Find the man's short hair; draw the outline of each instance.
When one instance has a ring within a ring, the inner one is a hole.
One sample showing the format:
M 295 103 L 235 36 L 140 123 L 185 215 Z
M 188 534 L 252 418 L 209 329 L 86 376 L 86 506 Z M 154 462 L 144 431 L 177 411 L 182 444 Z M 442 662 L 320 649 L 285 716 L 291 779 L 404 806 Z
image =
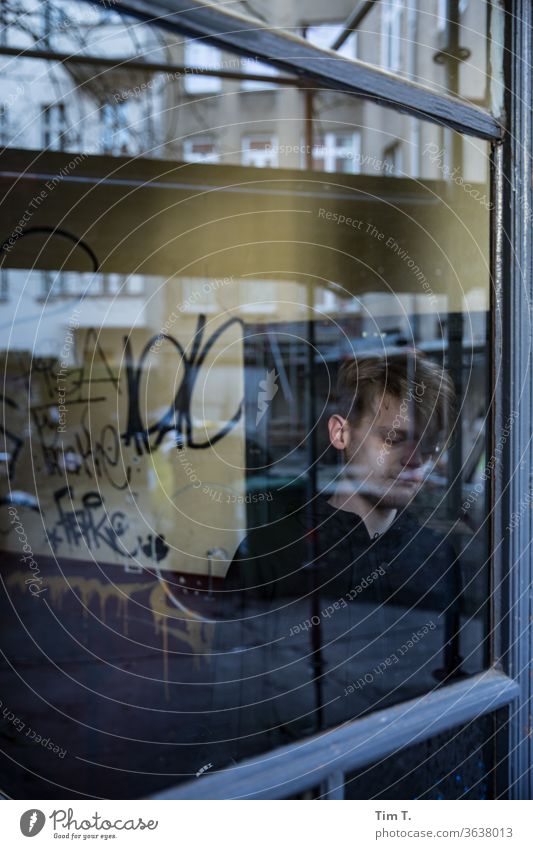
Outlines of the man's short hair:
M 355 426 L 364 414 L 375 413 L 388 396 L 398 399 L 412 411 L 417 424 L 424 432 L 450 434 L 455 403 L 455 392 L 452 380 L 448 372 L 419 351 L 383 356 L 362 356 L 344 362 L 340 367 L 337 383 L 337 412 Z

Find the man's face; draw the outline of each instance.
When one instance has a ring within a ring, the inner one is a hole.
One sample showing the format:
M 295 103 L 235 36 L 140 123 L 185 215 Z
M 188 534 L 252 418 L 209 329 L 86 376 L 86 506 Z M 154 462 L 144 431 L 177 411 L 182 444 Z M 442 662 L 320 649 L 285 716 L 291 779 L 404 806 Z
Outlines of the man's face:
M 407 403 L 393 396 L 385 395 L 379 406 L 360 417 L 356 427 L 338 416 L 333 416 L 329 421 L 331 443 L 343 451 L 345 462 L 343 485 L 346 489 L 346 495 L 356 491 L 374 505 L 386 508 L 401 508 L 407 505 L 416 494 L 433 466 L 435 455 L 430 453 L 431 443 L 415 424 L 414 408 L 417 402 L 416 397 Z

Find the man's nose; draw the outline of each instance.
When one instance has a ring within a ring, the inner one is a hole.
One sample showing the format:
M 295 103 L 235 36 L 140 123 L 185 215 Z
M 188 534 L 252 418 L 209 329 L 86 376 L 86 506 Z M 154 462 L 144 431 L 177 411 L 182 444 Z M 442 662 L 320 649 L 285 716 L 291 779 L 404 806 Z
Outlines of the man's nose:
M 402 460 L 403 465 L 408 468 L 415 468 L 423 465 L 423 459 L 419 443 L 416 441 L 407 442 L 403 455 Z

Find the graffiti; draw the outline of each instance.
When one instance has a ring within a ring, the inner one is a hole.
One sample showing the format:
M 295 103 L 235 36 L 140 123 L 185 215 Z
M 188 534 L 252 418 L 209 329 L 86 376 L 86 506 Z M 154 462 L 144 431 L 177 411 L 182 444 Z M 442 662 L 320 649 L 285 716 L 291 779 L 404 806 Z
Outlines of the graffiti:
M 72 434 L 70 442 L 62 439 L 58 433 L 57 423 L 50 414 L 48 409 L 32 408 L 32 420 L 35 427 L 35 442 L 40 451 L 46 472 L 49 476 L 64 476 L 65 471 L 78 477 L 83 474 L 90 479 L 105 478 L 111 487 L 120 491 L 126 489 L 131 481 L 131 466 L 122 464 L 120 433 L 114 425 L 107 423 L 95 434 L 96 428 L 93 422 L 92 433 L 89 427 L 89 405 L 82 412 L 79 430 Z M 114 473 L 115 469 L 122 469 L 120 480 L 115 480 Z
M 163 536 L 149 534 L 146 540 L 137 535 L 137 544 L 133 550 L 128 550 L 125 543 L 130 527 L 128 517 L 121 511 L 108 512 L 105 508 L 103 497 L 97 492 L 89 492 L 83 495 L 81 500 L 82 508 L 69 510 L 64 507 L 64 498 L 72 503 L 74 496 L 73 488 L 66 486 L 54 492 L 54 499 L 59 517 L 51 529 L 46 531 L 48 541 L 56 553 L 62 544 L 75 548 L 84 545 L 91 551 L 107 550 L 129 558 L 134 558 L 141 553 L 158 563 L 165 558 L 169 550 Z
M 194 388 L 201 368 L 214 345 L 229 328 L 236 324 L 242 327 L 242 321 L 237 318 L 230 319 L 220 326 L 208 339 L 202 347 L 206 321 L 206 315 L 202 314 L 198 316 L 197 327 L 193 339 L 191 353 L 188 355 L 178 340 L 171 336 L 163 334 L 153 337 L 147 342 L 138 361 L 135 365 L 129 337 L 124 339 L 128 392 L 128 414 L 126 430 L 123 435 L 125 446 L 133 443 L 138 454 L 150 453 L 158 448 L 166 434 L 171 432 L 175 434 L 176 447 L 180 449 L 185 446 L 195 449 L 204 449 L 212 446 L 228 434 L 241 418 L 243 406 L 242 400 L 233 417 L 213 436 L 202 442 L 194 441 L 191 412 L 191 404 Z M 184 376 L 173 400 L 166 411 L 157 422 L 148 427 L 143 421 L 140 408 L 140 383 L 146 359 L 154 345 L 164 339 L 174 347 L 179 355 L 179 362 L 184 366 Z M 152 444 L 149 439 L 155 435 L 155 440 Z
M 114 394 L 121 395 L 120 382 L 99 342 L 97 331 L 91 327 L 85 334 L 81 355 L 81 365 L 67 369 L 68 364 L 53 357 L 34 357 L 29 365 L 22 354 L 18 356 L 19 369 L 16 379 L 31 402 L 29 409 L 33 426 L 33 439 L 32 450 L 36 456 L 35 447 L 40 454 L 47 476 L 64 476 L 65 471 L 78 476 L 84 475 L 93 480 L 104 478 L 114 489 L 122 490 L 128 487 L 131 477 L 131 467 L 121 464 L 121 442 L 119 428 L 108 422 L 97 431 L 94 419 L 90 420 L 90 406 L 109 402 L 104 388 L 111 386 Z M 59 435 L 67 429 L 58 429 L 57 410 L 58 370 L 60 366 L 64 386 L 64 399 L 70 411 L 81 410 L 70 421 L 68 441 Z M 0 429 L 14 440 L 18 455 L 25 443 L 0 424 Z M 15 452 L 13 452 L 11 474 L 14 475 Z M 119 465 L 122 472 L 116 480 Z M 15 404 L 6 400 L 15 409 Z
M 122 630 L 124 635 L 128 635 L 128 604 L 135 594 L 148 592 L 148 601 L 141 606 L 150 613 L 155 635 L 161 638 L 161 646 L 163 653 L 164 683 L 169 682 L 168 654 L 174 654 L 169 647 L 169 637 L 184 644 L 192 656 L 194 669 L 199 669 L 205 664 L 210 664 L 210 650 L 213 636 L 212 627 L 185 611 L 179 611 L 179 615 L 169 602 L 160 583 L 154 581 L 130 583 L 104 582 L 96 578 L 87 578 L 76 575 L 69 575 L 68 580 L 57 576 L 46 577 L 50 591 L 49 604 L 58 610 L 62 609 L 64 600 L 69 600 L 73 593 L 81 604 L 84 618 L 88 618 L 91 605 L 96 601 L 100 620 L 105 624 L 110 616 L 108 605 L 115 601 L 117 616 L 122 619 Z M 24 575 L 18 571 L 7 576 L 6 583 L 8 588 L 24 592 Z
M 228 369 L 215 359 L 216 369 L 226 369 L 219 385 L 208 384 L 210 415 L 195 412 L 207 380 L 214 381 L 211 372 L 214 356 L 238 343 L 231 353 L 230 365 L 242 369 L 241 319 L 226 316 L 210 331 L 205 313 L 186 323 L 186 334 L 152 336 L 136 344 L 137 335 L 104 336 L 94 327 L 69 334 L 72 343 L 63 355 L 33 357 L 29 350 L 8 353 L 5 363 L 8 386 L 0 428 L 3 434 L 5 466 L 9 460 L 10 492 L 0 494 L 0 504 L 15 502 L 40 514 L 42 522 L 29 522 L 34 548 L 82 559 L 89 555 L 116 562 L 136 558 L 141 565 L 159 564 L 172 569 L 169 547 L 180 530 L 173 518 L 172 495 L 180 490 L 182 475 L 176 464 L 176 448 L 206 449 L 204 455 L 196 455 L 202 468 L 210 465 L 210 448 L 233 430 L 233 436 L 218 453 L 220 476 L 227 476 L 226 468 L 242 467 L 239 452 L 245 453 L 242 425 L 244 403 L 240 380 L 227 381 Z M 149 383 L 154 347 L 159 358 L 153 384 Z M 137 499 L 137 509 L 133 514 L 123 499 Z M 147 517 L 147 525 L 139 526 L 139 516 Z M 229 398 L 224 389 L 227 382 L 231 387 Z M 165 343 L 155 348 L 154 339 Z M 150 390 L 150 404 L 145 395 Z

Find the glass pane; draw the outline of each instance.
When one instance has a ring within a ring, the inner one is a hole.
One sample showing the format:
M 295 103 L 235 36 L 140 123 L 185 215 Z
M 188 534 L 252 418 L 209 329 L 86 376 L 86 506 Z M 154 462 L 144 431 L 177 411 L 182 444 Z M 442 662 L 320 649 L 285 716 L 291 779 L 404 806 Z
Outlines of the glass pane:
M 496 735 L 497 727 L 505 722 L 506 711 L 502 710 L 495 715 L 482 716 L 467 724 L 438 735 L 429 740 L 407 748 L 379 762 L 346 776 L 345 799 L 429 799 L 442 800 L 497 799 L 501 791 L 497 785 Z M 401 824 L 384 822 L 383 828 L 401 828 Z
M 270 86 L 252 92 L 239 77 L 202 96 L 167 83 L 162 123 L 118 123 L 105 108 L 117 84 L 114 69 L 103 74 L 105 130 L 90 143 L 70 134 L 69 109 L 47 109 L 46 146 L 21 123 L 16 137 L 37 150 L 4 150 L 0 344 L 3 384 L 1 526 L 5 661 L 0 672 L 8 756 L 25 768 L 9 774 L 2 789 L 21 799 L 72 795 L 142 796 L 478 672 L 485 667 L 489 486 L 503 444 L 486 453 L 489 395 L 488 146 L 338 93 Z M 135 35 L 147 45 L 153 32 L 135 22 Z M 82 109 L 85 84 L 69 82 Z M 44 77 L 48 107 L 61 106 Z M 131 147 L 128 132 L 135 124 L 139 145 Z
M 202 39 L 193 39 L 81 1 L 51 0 L 45 4 L 26 0 L 27 11 L 23 16 L 9 3 L 2 6 L 6 26 L 2 30 L 5 46 L 44 52 L 49 58 L 1 56 L 0 144 L 12 147 L 172 159 L 272 167 L 302 168 L 347 173 L 371 173 L 384 168 L 390 174 L 449 178 L 451 171 L 436 129 L 399 114 L 387 134 L 378 139 L 372 131 L 381 113 L 371 102 L 358 102 L 341 94 L 297 85 L 267 64 L 221 50 Z M 456 36 L 448 31 L 442 2 L 412 13 L 410 3 L 393 0 L 376 3 L 359 28 L 339 50 L 339 55 L 398 67 L 397 73 L 444 91 L 455 89 L 465 99 L 485 106 L 488 91 L 486 26 L 490 7 L 482 0 L 460 3 L 459 52 L 470 57 L 453 60 L 445 45 Z M 325 21 L 323 4 L 268 3 L 262 19 L 280 25 L 324 48 L 343 31 L 339 23 L 353 11 L 352 0 L 336 0 L 332 22 Z M 250 143 L 258 144 L 268 136 L 274 153 L 249 157 Z M 102 58 L 108 65 L 83 64 L 83 55 Z M 52 57 L 58 52 L 72 56 L 69 62 L 58 62 Z M 210 147 L 203 160 L 195 148 Z M 395 35 L 399 21 L 401 37 Z
M 409 80 L 415 81 L 441 94 L 451 94 L 489 110 L 491 102 L 490 72 L 491 31 L 497 32 L 501 22 L 502 12 L 498 5 L 487 0 L 434 0 L 424 3 L 415 3 L 410 0 L 381 0 L 372 4 L 358 4 L 364 9 L 358 19 L 349 24 L 358 5 L 351 0 L 334 0 L 325 7 L 319 0 L 273 0 L 269 2 L 241 0 L 230 2 L 218 0 L 213 4 L 256 18 L 262 25 L 280 27 L 297 36 L 305 38 L 322 49 L 332 49 L 345 32 L 344 39 L 337 51 L 340 56 L 355 58 Z

